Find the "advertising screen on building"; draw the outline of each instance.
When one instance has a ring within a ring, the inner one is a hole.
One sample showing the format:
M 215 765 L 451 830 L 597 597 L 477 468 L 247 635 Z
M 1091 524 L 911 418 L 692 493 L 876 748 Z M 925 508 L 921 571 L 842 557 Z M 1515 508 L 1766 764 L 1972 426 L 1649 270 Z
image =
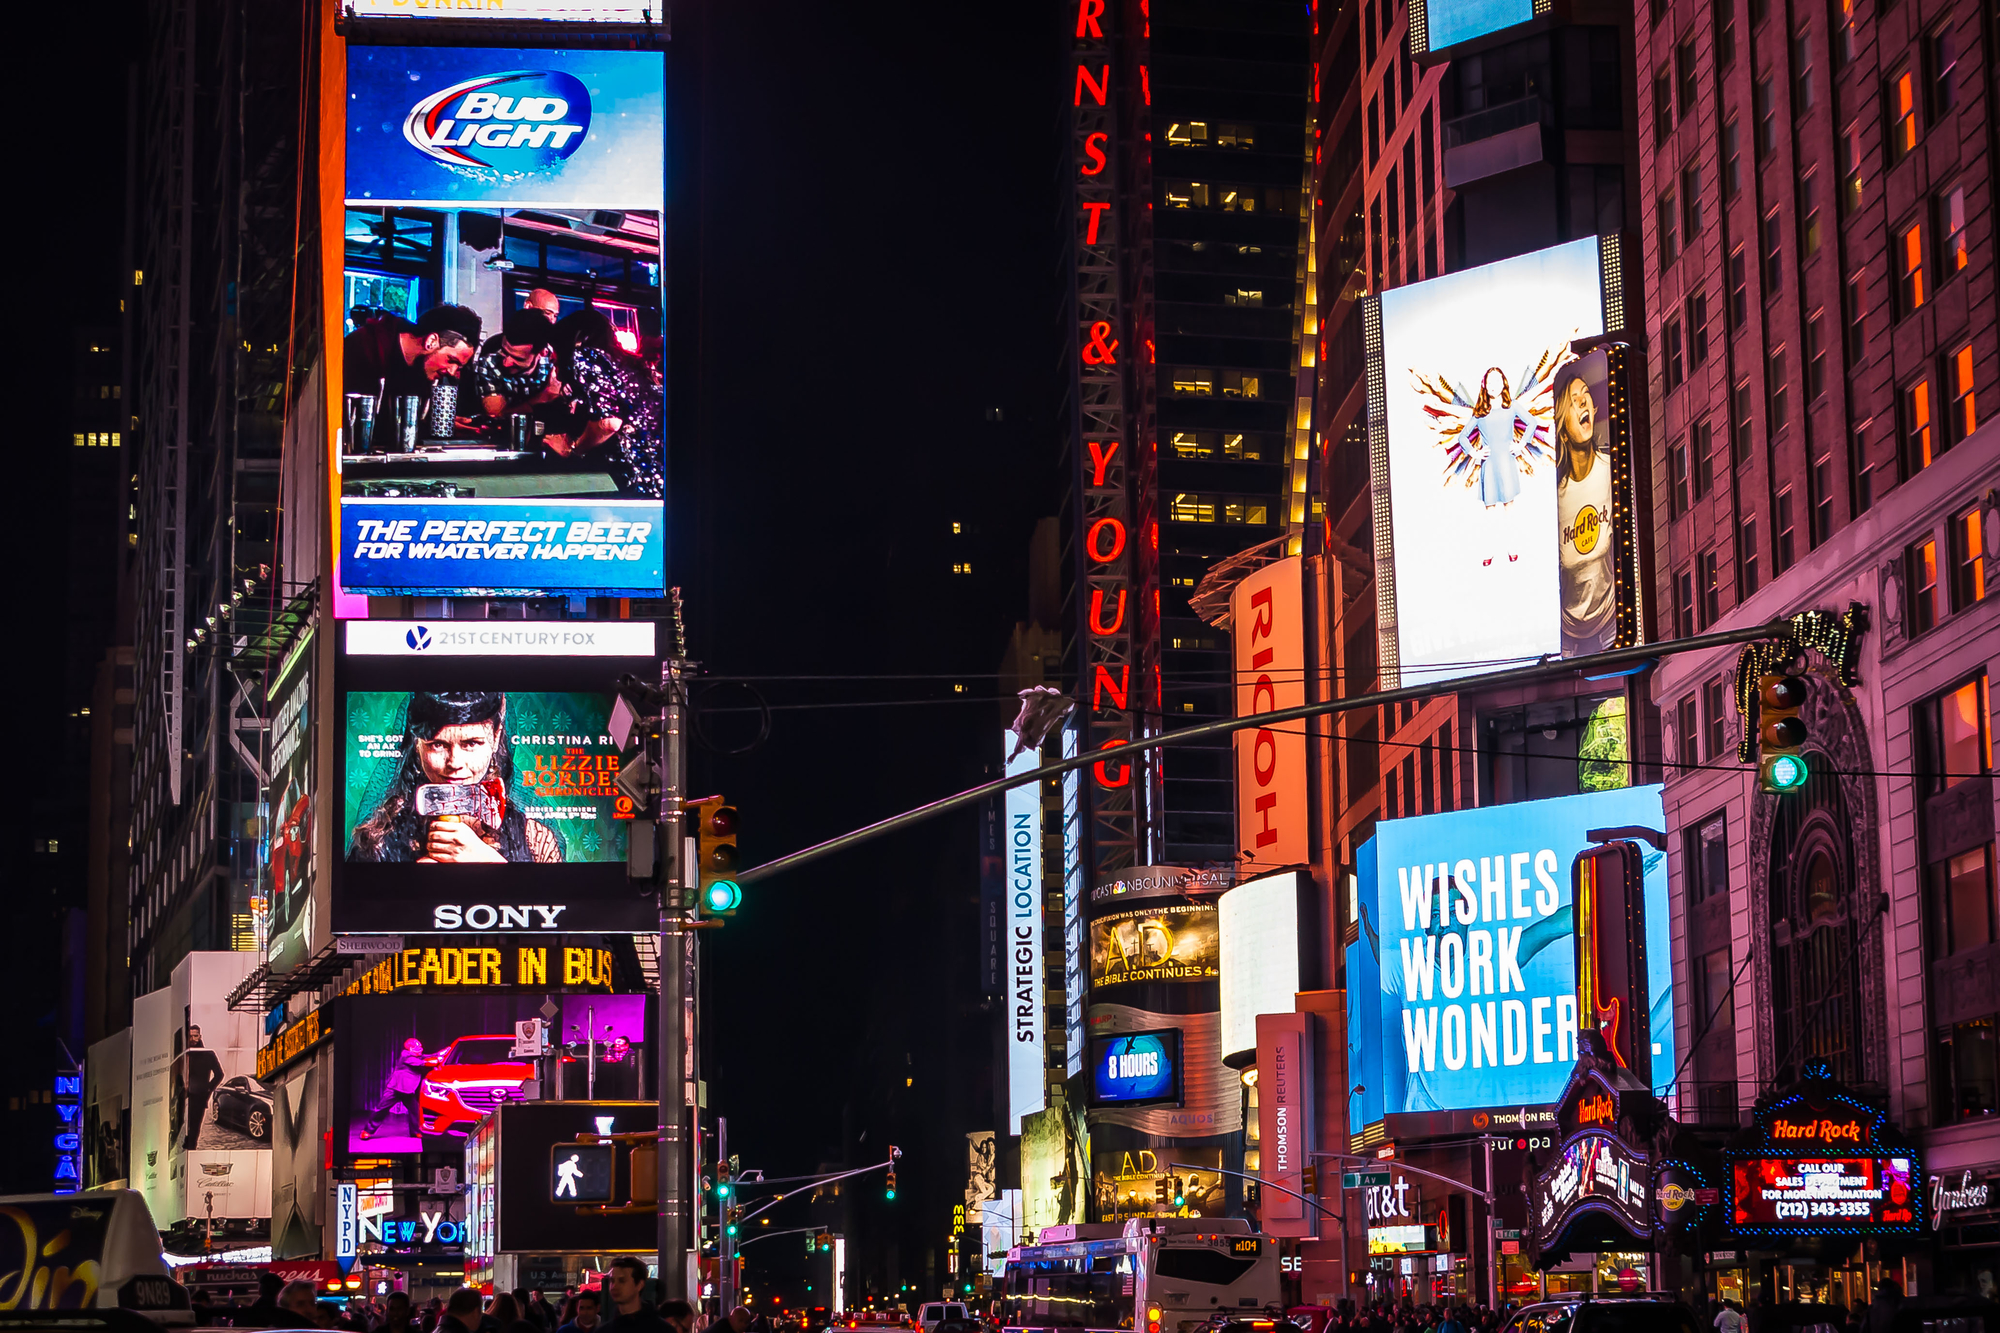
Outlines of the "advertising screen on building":
M 303 962 L 312 944 L 313 822 L 315 794 L 312 778 L 314 722 L 314 675 L 307 645 L 297 648 L 296 666 L 275 692 L 272 725 L 270 835 L 266 844 L 265 906 L 267 959 L 274 974 L 285 974 Z
M 1094 1105 L 1139 1106 L 1178 1102 L 1179 1098 L 1180 1034 L 1177 1028 L 1151 1032 L 1119 1034 L 1095 1039 L 1090 1043 L 1091 1092 Z
M 1529 22 L 1536 14 L 1536 0 L 1410 0 L 1410 41 L 1413 58 L 1435 53 Z
M 609 728 L 616 683 L 623 674 L 657 675 L 652 658 L 422 657 L 343 655 L 337 697 L 340 808 L 332 910 L 334 933 L 635 931 L 657 925 L 646 899 L 631 888 L 625 860 L 634 804 L 617 786 L 620 753 Z
M 1591 830 L 1630 826 L 1665 829 L 1661 787 L 1646 786 L 1382 822 L 1377 827 L 1373 906 L 1379 950 L 1379 1030 L 1386 1114 L 1547 1105 L 1559 1099 L 1576 1058 L 1577 1011 L 1571 869 Z M 1665 856 L 1647 846 L 1643 853 L 1652 1080 L 1657 1088 L 1670 1083 L 1675 1069 Z
M 1915 1216 L 1916 1190 L 1912 1180 L 1913 1159 L 1906 1157 L 1787 1157 L 1765 1156 L 1731 1163 L 1731 1224 L 1736 1227 L 1815 1234 L 1834 1228 L 1853 1229 L 1912 1224 Z
M 653 52 L 355 45 L 348 50 L 339 503 L 342 587 L 357 594 L 659 594 L 664 575 L 664 405 L 662 347 L 663 55 Z
M 1047 1106 L 1045 1079 L 1046 1019 L 1043 931 L 1042 807 L 1038 789 L 1032 784 L 1009 789 L 1003 796 L 1004 823 L 1002 833 L 1008 995 L 1009 1131 L 1021 1135 L 1024 1119 Z M 1040 763 L 1039 750 L 1029 748 L 1016 755 L 1016 732 L 1003 731 L 1003 756 L 1009 777 L 1034 770 Z
M 1634 541 L 1623 410 L 1604 351 L 1576 359 L 1570 344 L 1605 332 L 1600 242 L 1594 237 L 1382 293 L 1379 350 L 1369 369 L 1385 396 L 1386 416 L 1372 439 L 1389 478 L 1386 500 L 1377 494 L 1377 559 L 1393 573 L 1380 587 L 1381 649 L 1386 682 L 1408 685 L 1518 666 L 1551 655 L 1574 656 L 1607 650 L 1633 640 Z
M 475 8 L 454 0 L 344 0 L 343 8 L 354 18 L 369 19 L 447 20 L 495 23 L 526 22 L 651 25 L 660 24 L 665 10 L 661 0 L 648 4 L 616 2 L 612 0 L 479 0 Z
M 230 1010 L 227 997 L 260 961 L 254 952 L 211 951 L 188 954 L 171 974 L 164 1024 L 151 1014 L 146 1038 L 166 1041 L 166 1051 L 146 1051 L 143 1066 L 152 1077 L 152 1092 L 164 1091 L 165 1148 L 148 1148 L 167 1169 L 168 1187 L 158 1191 L 167 1211 L 155 1216 L 168 1220 L 195 1217 L 263 1218 L 271 1214 L 270 1148 L 274 1123 L 272 1090 L 256 1077 L 256 1058 L 261 1035 L 259 1015 Z M 135 1020 L 135 1063 L 141 1058 Z
M 493 996 L 388 995 L 344 999 L 336 1055 L 334 1143 L 345 1153 L 371 1156 L 457 1149 L 480 1118 L 501 1103 L 535 1100 L 552 1089 L 556 1066 L 588 1062 L 583 1032 L 596 1033 L 596 1099 L 636 1099 L 645 1094 L 646 996 L 573 994 L 548 997 L 533 993 Z M 547 1055 L 516 1056 L 517 1024 L 542 1017 L 541 1006 L 550 998 L 561 1010 L 549 1023 Z M 577 1082 L 565 1076 L 566 1090 Z
M 1236 712 L 1239 717 L 1304 705 L 1307 699 L 1301 556 L 1290 556 L 1249 573 L 1234 589 L 1230 598 Z M 1307 826 L 1307 744 L 1305 727 L 1294 724 L 1240 731 L 1232 738 L 1235 754 L 1237 844 L 1243 858 L 1238 870 L 1247 877 L 1310 860 Z
M 1224 893 L 1218 901 L 1221 1024 L 1224 1060 L 1247 1056 L 1257 1046 L 1256 1019 L 1259 1014 L 1290 1014 L 1295 1008 L 1295 994 L 1300 988 L 1300 872 L 1288 871 L 1249 881 Z
M 1090 978 L 1093 991 L 1124 984 L 1216 980 L 1220 973 L 1219 934 L 1216 906 L 1212 903 L 1156 902 L 1149 905 L 1105 914 L 1090 921 Z

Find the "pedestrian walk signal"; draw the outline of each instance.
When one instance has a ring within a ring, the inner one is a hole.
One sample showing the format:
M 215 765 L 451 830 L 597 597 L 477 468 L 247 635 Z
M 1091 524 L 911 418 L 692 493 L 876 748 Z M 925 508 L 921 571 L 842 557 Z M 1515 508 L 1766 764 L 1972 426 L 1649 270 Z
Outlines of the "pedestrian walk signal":
M 616 1146 L 611 1143 L 593 1144 L 557 1143 L 551 1146 L 550 1196 L 553 1203 L 582 1205 L 607 1204 L 614 1201 Z

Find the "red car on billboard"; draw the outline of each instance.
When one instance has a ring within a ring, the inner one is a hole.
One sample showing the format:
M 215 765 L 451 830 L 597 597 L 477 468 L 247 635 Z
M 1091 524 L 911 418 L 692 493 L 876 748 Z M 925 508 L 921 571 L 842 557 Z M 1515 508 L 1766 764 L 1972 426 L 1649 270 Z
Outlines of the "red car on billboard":
M 428 1060 L 419 1091 L 423 1133 L 464 1135 L 500 1102 L 524 1100 L 526 1085 L 535 1077 L 532 1062 L 512 1057 L 514 1034 L 460 1036 Z

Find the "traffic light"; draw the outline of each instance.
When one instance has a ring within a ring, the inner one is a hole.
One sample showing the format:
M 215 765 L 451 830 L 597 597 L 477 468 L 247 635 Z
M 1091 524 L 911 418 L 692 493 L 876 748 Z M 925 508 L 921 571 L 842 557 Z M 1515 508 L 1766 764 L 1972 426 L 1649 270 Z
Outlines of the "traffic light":
M 724 1231 L 726 1236 L 732 1238 L 737 1237 L 739 1229 L 738 1225 L 742 1212 L 740 1204 L 727 1208 Z
M 688 803 L 687 809 L 697 843 L 698 907 L 703 916 L 732 917 L 742 901 L 742 889 L 733 877 L 738 865 L 737 831 L 738 821 L 736 808 L 725 803 L 724 798 L 715 796 Z
M 885 1199 L 891 1201 L 895 1200 L 897 1196 L 896 1174 L 892 1166 L 887 1172 L 885 1182 Z
M 1177 1208 L 1184 1207 L 1186 1202 L 1185 1181 L 1178 1175 L 1171 1177 L 1173 1188 L 1173 1205 Z
M 1164 1208 L 1168 1205 L 1170 1194 L 1169 1184 L 1165 1177 L 1156 1177 L 1155 1184 L 1155 1201 L 1156 1207 Z
M 1768 793 L 1784 793 L 1799 790 L 1806 782 L 1810 771 L 1801 749 L 1807 737 L 1807 726 L 1799 714 L 1807 698 L 1807 683 L 1801 676 L 1775 673 L 1758 677 L 1758 790 Z

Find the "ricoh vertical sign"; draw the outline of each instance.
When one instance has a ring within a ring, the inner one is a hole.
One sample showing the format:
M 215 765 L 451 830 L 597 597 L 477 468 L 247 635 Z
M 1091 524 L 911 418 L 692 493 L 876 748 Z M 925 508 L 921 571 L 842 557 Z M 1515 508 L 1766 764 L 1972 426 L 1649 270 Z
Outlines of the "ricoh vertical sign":
M 1314 1210 L 1303 1198 L 1305 1174 L 1313 1144 L 1310 1014 L 1259 1014 L 1256 1019 L 1261 1179 L 1276 1187 L 1262 1192 L 1260 1201 L 1262 1228 L 1269 1235 L 1294 1237 L 1316 1234 Z
M 1231 599 L 1236 711 L 1239 718 L 1303 705 L 1306 701 L 1301 559 L 1295 555 L 1257 569 L 1238 584 Z M 1297 722 L 1241 731 L 1235 735 L 1238 846 L 1244 879 L 1308 861 L 1306 723 Z
M 1008 982 L 1009 1134 L 1019 1135 L 1023 1117 L 1043 1110 L 1046 1104 L 1045 1066 L 1046 1052 L 1043 931 L 1042 816 L 1040 785 L 1038 781 L 1010 789 L 1005 795 L 1002 837 L 1006 887 L 1002 918 L 1005 930 L 1005 966 Z M 1039 750 L 1030 749 L 1006 761 L 1007 776 L 1031 772 L 1041 764 Z M 1005 731 L 1005 754 L 1013 755 L 1016 733 Z
M 1084 748 L 1111 751 L 1134 738 L 1135 627 L 1141 612 L 1131 573 L 1141 535 L 1134 531 L 1131 490 L 1132 446 L 1125 404 L 1125 374 L 1134 351 L 1120 304 L 1118 239 L 1125 220 L 1119 216 L 1115 126 L 1113 20 L 1105 0 L 1076 0 L 1073 30 L 1071 138 L 1069 148 L 1073 212 L 1072 296 L 1074 303 L 1072 461 L 1077 500 L 1074 538 L 1077 564 L 1079 668 L 1089 692 Z M 1138 791 L 1144 782 L 1143 761 L 1110 755 L 1091 766 L 1087 781 L 1092 869 L 1099 873 L 1135 865 L 1139 840 Z

